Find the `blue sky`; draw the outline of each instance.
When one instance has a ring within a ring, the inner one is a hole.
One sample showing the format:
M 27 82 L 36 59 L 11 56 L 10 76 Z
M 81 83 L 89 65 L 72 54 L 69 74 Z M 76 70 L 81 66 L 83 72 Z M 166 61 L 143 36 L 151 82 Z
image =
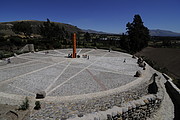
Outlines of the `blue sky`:
M 1 13 L 0 14 L 0 22 L 14 21 L 19 20 L 37 20 L 46 21 L 47 17 L 52 21 L 72 24 L 80 28 L 86 29 L 90 29 L 107 32 L 114 33 L 119 33 L 126 32 L 126 26 L 127 22 L 132 22 L 135 14 L 139 14 L 142 18 L 144 25 L 150 29 L 158 29 L 169 30 L 180 33 L 180 0 L 1 0 L 0 3 L 1 4 L 0 9 Z

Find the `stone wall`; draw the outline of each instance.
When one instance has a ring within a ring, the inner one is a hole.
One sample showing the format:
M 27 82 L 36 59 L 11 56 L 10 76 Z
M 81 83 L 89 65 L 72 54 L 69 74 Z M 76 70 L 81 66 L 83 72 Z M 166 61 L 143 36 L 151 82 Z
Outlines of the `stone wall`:
M 166 81 L 165 85 L 167 92 L 172 100 L 173 104 L 175 105 L 174 108 L 174 114 L 175 112 L 174 120 L 180 120 L 180 113 L 179 115 L 180 111 L 180 89 L 178 88 L 177 87 L 172 81 L 171 78 L 164 74 L 163 75 L 167 81 Z
M 148 88 L 149 84 L 153 81 L 152 73 L 149 72 L 149 68 L 148 68 L 144 71 L 143 72 L 143 76 L 132 82 L 120 87 L 121 88 L 117 88 L 110 90 L 97 93 L 87 94 L 74 96 L 54 97 L 47 97 L 41 101 L 43 108 L 39 111 L 31 115 L 30 118 L 35 119 L 69 119 L 78 119 L 87 120 L 86 117 L 90 116 L 92 117 L 88 119 L 90 120 L 94 120 L 95 119 L 94 114 L 100 113 L 99 119 L 97 116 L 97 120 L 103 120 L 107 119 L 107 115 L 106 111 L 110 111 L 115 108 L 120 110 L 121 111 L 115 111 L 112 116 L 112 114 L 108 114 L 109 117 L 117 117 L 119 116 L 124 117 L 128 117 L 128 113 L 135 111 L 139 112 L 139 110 L 151 107 L 150 113 L 146 113 L 147 117 L 155 108 L 152 107 L 155 103 L 157 107 L 160 102 L 159 99 L 154 95 L 148 95 Z M 114 113 L 121 113 L 122 109 L 122 115 Z M 132 104 L 134 106 L 128 106 Z
M 103 111 L 96 112 L 82 116 L 77 117 L 73 118 L 68 119 L 70 120 L 86 120 L 84 119 L 93 120 L 129 120 L 135 120 L 133 119 L 140 120 L 146 120 L 148 116 L 149 117 L 152 116 L 150 115 L 158 109 L 161 104 L 162 99 L 163 101 L 164 93 L 163 88 L 160 83 L 160 78 L 159 76 L 156 80 L 156 82 L 158 86 L 159 90 L 157 94 L 150 94 L 143 96 L 139 99 L 130 101 L 125 103 L 121 103 L 121 105 L 119 106 L 114 106 L 110 109 Z
M 106 96 L 94 97 L 91 99 L 72 100 L 64 102 L 59 102 L 59 100 L 56 101 L 58 101 L 57 103 L 53 101 L 52 103 L 42 103 L 44 107 L 41 111 L 34 114 L 30 117 L 32 118 L 35 119 L 33 118 L 40 119 L 38 118 L 45 119 L 62 119 L 73 118 L 77 117 L 76 119 L 80 117 L 81 119 L 81 116 L 83 120 L 87 120 L 84 118 L 87 117 L 86 115 L 100 111 L 105 111 L 111 109 L 113 109 L 113 106 L 121 107 L 122 105 L 122 103 L 124 103 L 127 101 L 131 101 L 139 99 L 143 96 L 147 95 L 148 83 L 149 82 L 144 82 L 144 83 L 135 87 L 133 87 L 127 91 L 119 92 L 121 93 L 116 93 L 109 95 L 107 94 Z M 92 118 L 93 120 L 95 119 L 93 118 Z M 154 96 L 153 99 L 154 101 Z M 152 98 L 147 98 L 150 99 Z M 135 103 L 138 104 L 140 103 Z

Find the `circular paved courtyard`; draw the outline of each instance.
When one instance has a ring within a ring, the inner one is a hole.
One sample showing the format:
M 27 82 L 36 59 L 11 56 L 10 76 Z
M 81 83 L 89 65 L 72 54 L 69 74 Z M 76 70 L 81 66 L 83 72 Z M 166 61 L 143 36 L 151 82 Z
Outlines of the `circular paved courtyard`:
M 4 61 L 0 61 L 0 93 L 28 96 L 36 96 L 37 91 L 45 91 L 47 96 L 67 96 L 85 94 L 103 91 L 119 87 L 128 83 L 136 79 L 134 76 L 135 72 L 140 69 L 137 64 L 137 60 L 132 58 L 130 55 L 124 53 L 112 51 L 96 49 L 77 49 L 77 54 L 81 56 L 80 58 L 67 58 L 67 54 L 72 53 L 72 49 L 59 49 L 57 50 L 49 50 L 47 54 L 43 51 L 32 53 L 21 54 L 16 57 L 11 58 L 11 62 L 12 63 L 8 64 Z M 89 59 L 81 57 L 83 55 L 89 55 Z

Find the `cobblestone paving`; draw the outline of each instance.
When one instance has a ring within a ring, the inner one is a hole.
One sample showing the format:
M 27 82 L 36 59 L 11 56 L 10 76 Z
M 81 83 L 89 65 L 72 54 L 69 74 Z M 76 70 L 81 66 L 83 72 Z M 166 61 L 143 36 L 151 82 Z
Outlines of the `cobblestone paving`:
M 34 120 L 65 120 L 69 118 L 82 117 L 88 115 L 89 113 L 94 114 L 99 111 L 104 111 L 110 109 L 115 106 L 122 107 L 122 105 L 129 101 L 136 100 L 143 96 L 147 95 L 148 87 L 151 77 L 154 72 L 148 66 L 144 72 L 141 68 L 137 66 L 137 60 L 132 58 L 133 57 L 125 53 L 117 52 L 114 51 L 108 52 L 108 50 L 90 49 L 77 49 L 77 52 L 81 57 L 75 59 L 67 58 L 67 54 L 71 53 L 72 49 L 60 49 L 54 50 L 43 51 L 32 53 L 28 53 L 20 55 L 16 57 L 11 58 L 11 63 L 7 65 L 7 61 L 3 60 L 0 61 L 0 104 L 7 104 L 20 105 L 27 95 L 30 100 L 31 108 L 37 100 L 35 97 L 38 91 L 46 91 L 46 97 L 40 101 L 41 105 L 41 109 L 39 111 L 31 109 L 31 113 L 27 119 Z M 133 77 L 137 70 L 142 70 L 143 76 L 139 78 Z M 89 55 L 89 59 L 83 57 L 82 59 L 82 55 Z M 165 106 L 162 111 L 159 111 L 164 113 L 166 109 L 165 110 Z M 165 102 L 167 107 L 169 104 Z M 159 117 L 155 117 L 156 120 Z M 127 62 L 122 62 L 125 60 Z
M 131 56 L 127 54 L 113 51 L 108 53 L 108 50 L 90 49 L 77 49 L 77 52 L 81 57 L 75 59 L 67 58 L 67 54 L 71 53 L 73 49 L 58 49 L 56 50 L 52 50 L 44 51 L 23 54 L 16 57 L 11 58 L 11 64 L 1 64 L 0 69 L 0 92 L 11 94 L 27 96 L 33 96 L 39 91 L 45 91 L 47 94 L 47 96 L 62 96 L 77 95 L 98 92 L 115 88 L 119 87 L 135 80 L 133 76 L 137 70 L 141 70 L 136 63 L 136 59 L 131 58 Z M 82 57 L 82 55 L 89 55 L 89 59 Z M 126 59 L 126 63 L 123 63 L 124 59 Z M 4 60 L 0 63 L 5 62 Z

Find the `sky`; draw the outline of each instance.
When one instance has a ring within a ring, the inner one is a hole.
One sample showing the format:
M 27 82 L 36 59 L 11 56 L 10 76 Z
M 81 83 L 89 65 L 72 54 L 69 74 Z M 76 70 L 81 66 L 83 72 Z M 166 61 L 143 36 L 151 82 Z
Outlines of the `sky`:
M 20 20 L 35 20 L 46 21 L 47 17 L 51 21 L 64 23 L 71 24 L 78 27 L 82 29 L 89 29 L 111 33 L 121 33 L 126 32 L 126 24 L 133 21 L 134 14 L 139 14 L 144 22 L 144 25 L 150 29 L 157 29 L 168 30 L 180 33 L 180 0 L 0 0 L 0 22 L 6 22 Z

